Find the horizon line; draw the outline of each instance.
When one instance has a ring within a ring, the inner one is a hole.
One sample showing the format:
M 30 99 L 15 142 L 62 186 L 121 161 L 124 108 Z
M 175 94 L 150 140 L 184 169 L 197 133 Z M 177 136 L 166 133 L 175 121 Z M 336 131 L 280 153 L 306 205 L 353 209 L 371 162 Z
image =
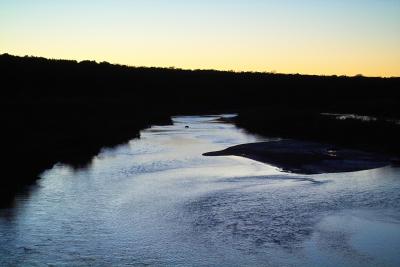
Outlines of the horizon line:
M 303 73 L 299 72 L 295 73 L 291 73 L 279 72 L 275 70 L 267 71 L 259 71 L 224 69 L 214 68 L 188 68 L 176 66 L 156 66 L 136 65 L 132 65 L 121 63 L 115 62 L 111 62 L 104 60 L 87 59 L 79 60 L 81 59 L 63 58 L 56 58 L 24 54 L 26 55 L 21 55 L 11 54 L 7 52 L 0 53 L 0 57 L 6 55 L 10 56 L 19 57 L 41 58 L 49 60 L 74 61 L 78 63 L 85 62 L 95 62 L 96 64 L 100 64 L 104 63 L 112 65 L 121 66 L 131 68 L 148 68 L 165 69 L 187 71 L 207 71 L 224 72 L 241 74 L 245 73 L 252 74 L 259 74 L 282 75 L 295 75 L 308 76 L 331 77 L 341 77 L 354 78 L 358 77 L 369 78 L 395 79 L 400 78 L 400 76 L 367 76 L 361 73 L 353 75 L 343 74 L 319 74 Z

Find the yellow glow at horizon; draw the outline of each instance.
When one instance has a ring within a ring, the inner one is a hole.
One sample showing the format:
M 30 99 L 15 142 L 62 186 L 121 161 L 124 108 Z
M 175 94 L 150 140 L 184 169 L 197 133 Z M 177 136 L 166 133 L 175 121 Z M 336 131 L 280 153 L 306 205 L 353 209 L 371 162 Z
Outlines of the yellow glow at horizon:
M 221 19 L 215 14 L 209 16 L 214 24 L 201 20 L 197 21 L 186 15 L 166 21 L 147 21 L 145 25 L 140 24 L 143 18 L 130 18 L 128 14 L 120 15 L 100 21 L 98 17 L 93 18 L 89 17 L 78 20 L 70 20 L 67 16 L 60 18 L 47 14 L 37 18 L 41 11 L 35 10 L 30 20 L 19 20 L 15 17 L 2 19 L 15 23 L 8 25 L 0 25 L 0 52 L 23 56 L 30 55 L 61 59 L 92 60 L 136 66 L 176 67 L 186 69 L 208 69 L 289 73 L 335 75 L 351 75 L 362 74 L 366 76 L 400 76 L 400 19 L 393 21 L 391 29 L 364 28 L 351 20 L 353 27 L 361 32 L 352 32 L 328 22 L 324 25 L 313 25 L 302 20 L 285 21 L 278 23 L 275 18 L 265 19 L 261 16 L 253 21 L 250 15 L 243 24 L 230 17 Z M 296 22 L 305 24 L 296 26 Z M 190 19 L 185 26 L 185 19 Z
M 316 74 L 327 75 L 353 75 L 362 74 L 366 76 L 381 76 L 385 77 L 400 76 L 400 53 L 394 56 L 388 51 L 377 51 L 373 54 L 369 51 L 346 48 L 328 48 L 319 50 L 315 48 L 299 47 L 293 50 L 286 48 L 269 46 L 268 49 L 259 50 L 252 47 L 240 47 L 240 45 L 227 45 L 226 47 L 193 45 L 187 47 L 170 45 L 162 48 L 149 44 L 130 50 L 129 44 L 114 44 L 105 42 L 100 46 L 90 43 L 72 43 L 54 44 L 48 48 L 45 44 L 40 43 L 27 49 L 17 43 L 8 45 L 13 49 L 1 49 L 0 53 L 8 53 L 22 56 L 29 55 L 60 59 L 107 61 L 111 63 L 122 64 L 133 66 L 162 67 L 173 67 L 187 69 L 209 69 L 243 71 L 253 71 L 287 73 Z M 339 56 L 344 50 L 348 50 L 346 58 Z

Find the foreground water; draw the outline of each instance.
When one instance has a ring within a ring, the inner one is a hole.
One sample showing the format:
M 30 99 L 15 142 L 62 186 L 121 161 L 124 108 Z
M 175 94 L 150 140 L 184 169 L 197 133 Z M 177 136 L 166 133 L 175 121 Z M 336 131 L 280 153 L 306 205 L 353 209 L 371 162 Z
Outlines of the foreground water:
M 14 207 L 0 211 L 0 266 L 119 266 L 123 265 L 192 266 L 400 266 L 400 169 L 389 167 L 361 172 L 304 176 L 282 173 L 270 166 L 239 157 L 203 157 L 201 153 L 222 149 L 233 145 L 264 140 L 259 137 L 246 133 L 229 124 L 217 121 L 218 116 L 176 117 L 172 126 L 153 127 L 142 132 L 141 137 L 117 148 L 105 150 L 94 159 L 90 167 L 84 170 L 75 171 L 61 164 L 46 172 L 30 194 L 18 196 Z

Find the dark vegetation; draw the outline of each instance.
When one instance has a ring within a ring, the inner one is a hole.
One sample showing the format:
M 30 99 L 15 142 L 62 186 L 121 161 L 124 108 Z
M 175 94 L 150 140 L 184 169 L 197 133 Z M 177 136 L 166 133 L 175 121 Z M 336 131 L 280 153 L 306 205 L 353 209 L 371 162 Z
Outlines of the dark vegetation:
M 400 78 L 374 78 L 362 77 L 295 75 L 245 72 L 241 73 L 206 70 L 182 70 L 178 69 L 131 67 L 90 61 L 52 60 L 35 57 L 18 57 L 4 54 L 0 56 L 1 90 L 1 125 L 5 136 L 2 141 L 3 167 L 0 183 L 0 192 L 3 198 L 12 197 L 16 191 L 35 180 L 41 172 L 59 162 L 68 163 L 75 167 L 84 165 L 105 146 L 113 146 L 138 136 L 140 130 L 152 124 L 170 123 L 170 115 L 181 114 L 228 112 L 239 112 L 238 124 L 245 128 L 262 134 L 322 140 L 360 146 L 371 144 L 370 140 L 375 140 L 370 148 L 398 153 L 398 125 L 378 122 L 370 124 L 353 121 L 340 121 L 327 117 L 321 117 L 320 112 L 352 113 L 377 116 L 381 118 L 400 118 Z
M 271 137 L 279 137 L 321 142 L 356 149 L 383 154 L 393 157 L 400 157 L 400 120 L 393 114 L 391 118 L 383 117 L 379 117 L 374 120 L 362 120 L 354 118 L 340 119 L 335 116 L 327 116 L 313 110 L 308 109 L 276 108 L 265 108 L 249 110 L 241 112 L 235 121 L 238 126 L 252 132 Z

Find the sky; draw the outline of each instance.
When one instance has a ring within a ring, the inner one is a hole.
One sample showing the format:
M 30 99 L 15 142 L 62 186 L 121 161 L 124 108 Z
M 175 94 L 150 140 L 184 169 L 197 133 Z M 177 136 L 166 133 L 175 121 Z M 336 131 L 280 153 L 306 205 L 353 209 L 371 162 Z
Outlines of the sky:
M 400 0 L 0 0 L 0 52 L 16 55 L 31 55 L 52 58 L 105 61 L 135 66 L 154 66 L 190 69 L 209 69 L 333 75 L 400 76 Z

